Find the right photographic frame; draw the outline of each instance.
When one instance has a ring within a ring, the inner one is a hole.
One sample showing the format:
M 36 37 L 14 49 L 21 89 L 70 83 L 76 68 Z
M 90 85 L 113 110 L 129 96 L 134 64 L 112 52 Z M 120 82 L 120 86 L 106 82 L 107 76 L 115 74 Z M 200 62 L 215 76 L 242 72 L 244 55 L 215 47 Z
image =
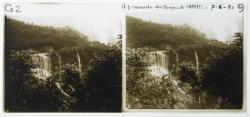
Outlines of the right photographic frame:
M 244 36 L 246 31 L 244 25 L 245 4 L 234 3 L 228 4 L 215 3 L 193 4 L 186 3 L 182 4 L 131 4 L 124 5 L 126 12 L 126 69 L 126 75 L 124 92 L 125 106 L 125 110 L 130 111 L 138 109 L 142 110 L 147 109 L 159 110 L 162 109 L 181 110 L 185 109 L 222 110 L 229 110 L 244 111 L 246 102 L 245 98 L 246 94 L 246 86 L 244 58 Z

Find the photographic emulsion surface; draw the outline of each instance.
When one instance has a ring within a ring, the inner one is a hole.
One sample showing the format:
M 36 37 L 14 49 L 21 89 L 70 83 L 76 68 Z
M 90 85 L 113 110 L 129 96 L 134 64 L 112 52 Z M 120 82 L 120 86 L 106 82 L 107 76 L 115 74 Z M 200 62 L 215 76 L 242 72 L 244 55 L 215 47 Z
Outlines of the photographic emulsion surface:
M 241 110 L 243 106 L 243 65 L 244 17 L 244 13 L 239 11 L 209 10 L 182 10 L 170 11 L 162 10 L 151 11 L 143 10 L 137 13 L 135 9 L 127 12 L 126 17 L 126 110 L 139 109 L 214 109 L 220 110 L 229 109 Z
M 10 12 L 6 11 L 5 19 L 5 77 L 4 81 L 5 85 L 5 103 L 4 108 L 6 112 L 120 112 L 122 101 L 122 87 L 121 83 L 122 79 L 121 27 L 121 19 L 119 9 L 119 5 L 113 4 L 51 4 L 24 4 L 9 4 L 6 8 L 17 5 L 21 6 L 20 12 Z M 93 12 L 89 13 L 90 9 Z M 98 14 L 101 12 L 105 14 Z

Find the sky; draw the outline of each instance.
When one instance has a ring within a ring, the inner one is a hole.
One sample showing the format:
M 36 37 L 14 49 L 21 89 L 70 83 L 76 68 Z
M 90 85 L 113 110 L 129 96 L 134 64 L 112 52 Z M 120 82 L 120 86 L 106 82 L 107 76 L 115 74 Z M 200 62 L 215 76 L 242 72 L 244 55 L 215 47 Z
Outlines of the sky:
M 243 30 L 243 13 L 239 13 L 239 11 L 237 10 L 217 10 L 213 11 L 207 10 L 206 11 L 202 10 L 190 10 L 168 11 L 164 10 L 158 11 L 153 11 L 155 10 L 149 11 L 147 9 L 146 13 L 145 11 L 136 12 L 134 11 L 128 12 L 127 15 L 130 16 L 136 17 L 144 20 L 163 24 L 167 24 L 180 25 L 186 24 L 193 27 L 202 32 L 205 33 L 208 38 L 213 38 L 224 42 L 233 40 L 233 36 L 235 32 L 242 32 Z
M 39 25 L 44 25 L 48 26 L 48 25 L 56 27 L 63 27 L 68 26 L 88 36 L 92 40 L 98 41 L 105 44 L 110 43 L 114 43 L 117 35 L 121 33 L 122 29 L 122 23 L 121 18 L 120 5 L 116 3 L 100 3 L 96 4 L 92 2 L 93 3 L 72 3 L 50 4 L 35 4 L 30 3 L 22 4 L 17 4 L 21 6 L 20 10 L 23 12 L 19 13 L 15 13 L 5 12 L 8 17 L 12 18 L 29 23 L 33 23 Z

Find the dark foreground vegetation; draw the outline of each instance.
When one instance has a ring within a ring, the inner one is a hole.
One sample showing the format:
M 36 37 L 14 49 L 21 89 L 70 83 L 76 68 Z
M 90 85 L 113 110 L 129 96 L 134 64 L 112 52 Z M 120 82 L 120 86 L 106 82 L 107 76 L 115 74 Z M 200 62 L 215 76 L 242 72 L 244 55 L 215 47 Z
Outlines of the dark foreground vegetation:
M 29 24 L 5 17 L 5 22 L 5 100 L 5 111 L 8 112 L 75 112 L 90 112 L 99 111 L 104 112 L 117 111 L 121 111 L 121 53 L 121 47 L 120 40 L 117 44 L 107 45 L 97 42 L 89 41 L 88 37 L 68 27 L 59 28 Z M 35 64 L 30 61 L 34 53 L 40 53 L 39 52 L 48 53 L 52 60 L 51 67 L 51 76 L 46 79 L 42 79 L 36 78 L 31 70 L 39 66 L 40 63 Z M 80 60 L 77 60 L 77 53 L 79 56 Z M 80 64 L 80 69 L 78 64 Z
M 126 106 L 131 109 L 181 109 L 242 109 L 243 101 L 243 34 L 239 32 L 234 34 L 234 40 L 229 45 L 212 39 L 208 39 L 204 34 L 186 25 L 178 26 L 167 24 L 159 24 L 151 22 L 147 22 L 133 17 L 127 16 L 127 50 L 126 69 L 127 73 L 126 88 L 127 92 L 126 97 L 127 101 Z M 146 54 L 152 51 L 156 51 L 159 50 L 168 52 L 169 64 L 168 68 L 169 72 L 168 77 L 156 78 L 149 74 L 148 66 L 152 63 L 145 61 Z

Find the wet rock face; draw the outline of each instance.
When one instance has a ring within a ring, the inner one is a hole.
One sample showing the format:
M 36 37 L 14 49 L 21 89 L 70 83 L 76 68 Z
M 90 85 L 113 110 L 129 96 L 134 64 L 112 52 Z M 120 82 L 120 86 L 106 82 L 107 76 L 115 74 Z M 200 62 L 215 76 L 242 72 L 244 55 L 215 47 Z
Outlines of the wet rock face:
M 31 56 L 31 60 L 32 64 L 36 65 L 36 67 L 30 70 L 33 72 L 34 76 L 40 79 L 45 79 L 49 77 L 50 75 L 51 77 L 51 56 L 50 58 L 49 53 L 36 53 Z

